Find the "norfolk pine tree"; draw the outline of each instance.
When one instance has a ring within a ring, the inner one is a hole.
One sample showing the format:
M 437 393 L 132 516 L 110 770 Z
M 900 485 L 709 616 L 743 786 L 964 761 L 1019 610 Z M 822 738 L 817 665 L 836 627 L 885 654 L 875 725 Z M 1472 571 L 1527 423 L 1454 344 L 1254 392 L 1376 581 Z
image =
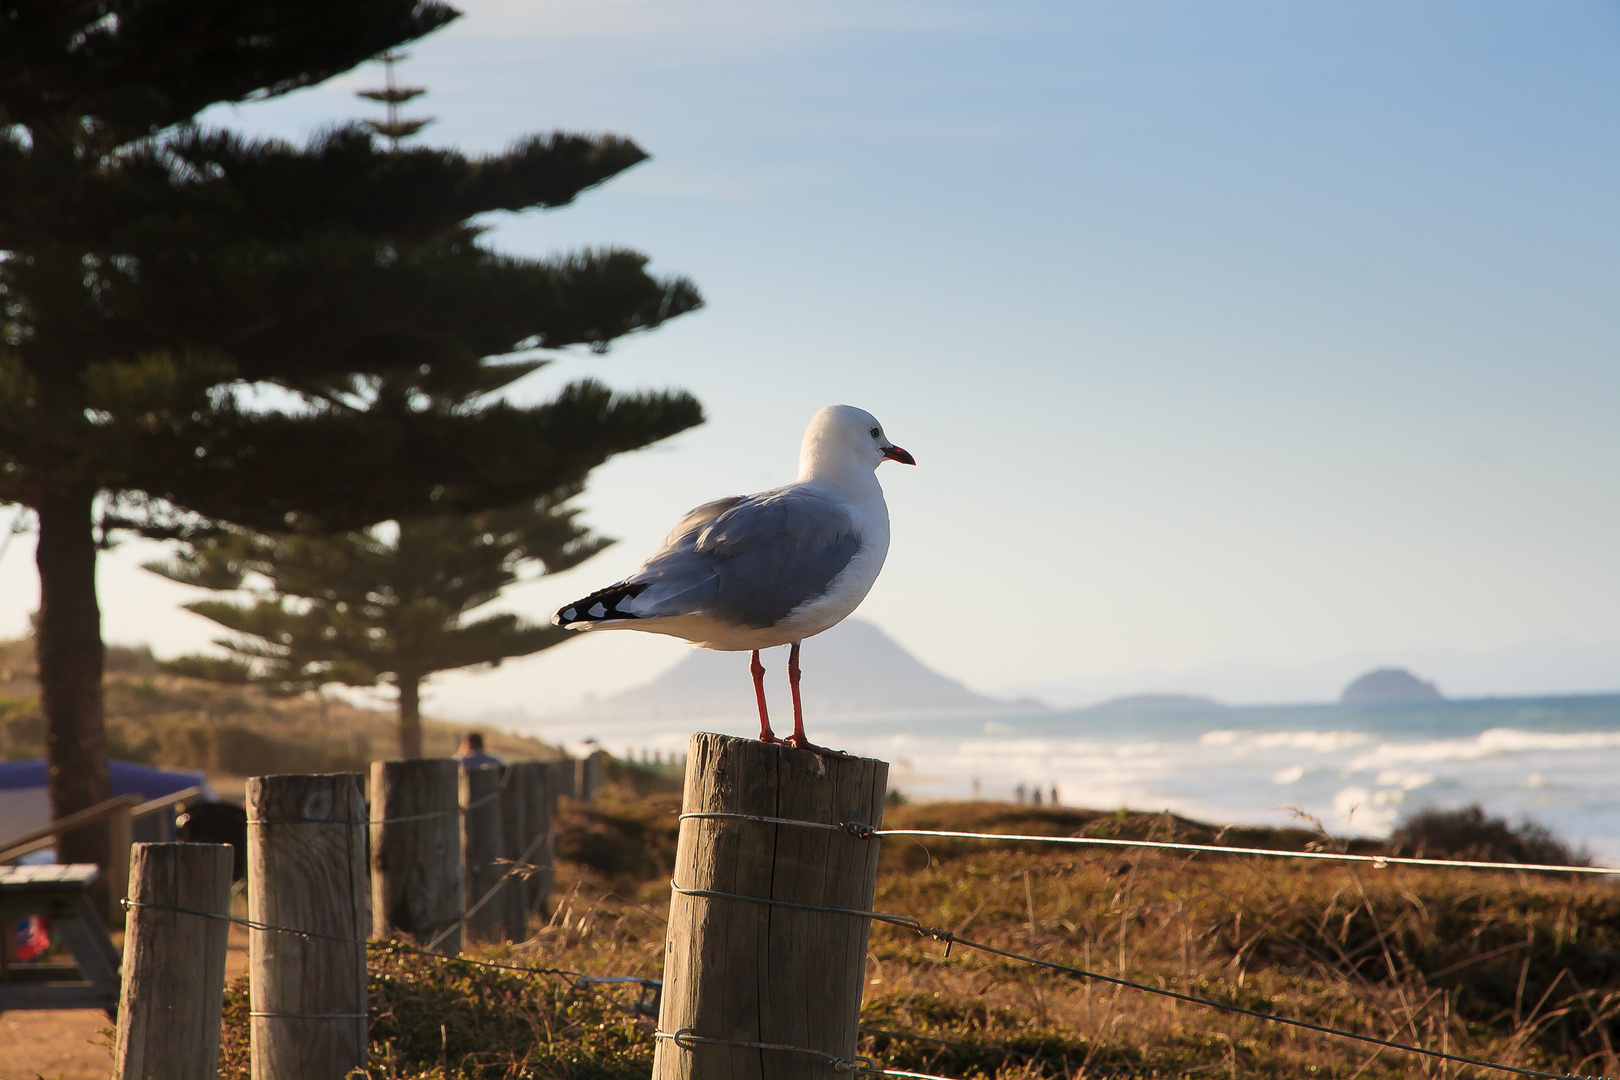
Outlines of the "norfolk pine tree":
M 397 688 L 400 752 L 403 757 L 421 757 L 420 684 L 437 671 L 491 665 L 560 644 L 571 635 L 556 626 L 531 624 L 508 612 L 467 616 L 492 601 L 528 567 L 538 563 L 546 574 L 573 568 L 611 542 L 589 534 L 567 502 L 580 491 L 575 484 L 530 502 L 477 514 L 411 518 L 381 527 L 323 536 L 266 534 L 236 528 L 219 531 L 192 545 L 173 561 L 147 563 L 148 570 L 188 585 L 250 593 L 246 602 L 206 598 L 184 606 L 234 632 L 235 637 L 215 640 L 230 656 L 189 655 L 163 663 L 169 671 L 222 681 L 256 683 L 282 695 L 316 691 L 328 682 L 368 687 L 386 679 Z
M 442 26 L 458 14 L 445 4 L 407 0 L 284 0 L 275 4 L 198 4 L 190 0 L 0 0 L 0 502 L 24 503 L 37 514 L 41 600 L 36 636 L 53 813 L 59 817 L 109 797 L 101 691 L 103 649 L 94 574 L 98 546 L 117 528 L 159 537 L 196 536 L 223 521 L 263 532 L 355 529 L 385 519 L 490 510 L 577 485 L 600 462 L 702 422 L 698 403 L 683 393 L 617 396 L 596 382 L 576 382 L 540 406 L 520 408 L 496 399 L 448 411 L 432 401 L 536 366 L 530 350 L 606 343 L 692 309 L 701 302 L 689 281 L 652 278 L 634 251 L 589 251 L 546 262 L 499 256 L 480 244 L 475 215 L 560 205 L 646 157 L 632 142 L 610 136 L 534 136 L 483 159 L 440 150 L 383 150 L 359 126 L 329 130 L 302 148 L 195 127 L 193 118 L 208 105 L 274 96 L 317 83 Z M 61 838 L 60 858 L 107 864 L 106 832 L 92 827 Z

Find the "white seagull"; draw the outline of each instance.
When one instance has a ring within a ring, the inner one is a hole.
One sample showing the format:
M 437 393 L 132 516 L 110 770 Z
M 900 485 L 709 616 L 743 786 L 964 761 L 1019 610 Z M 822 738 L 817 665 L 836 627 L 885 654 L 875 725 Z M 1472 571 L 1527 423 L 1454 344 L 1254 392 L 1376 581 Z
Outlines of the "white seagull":
M 799 686 L 801 641 L 834 626 L 852 613 L 873 586 L 885 560 L 890 538 L 888 512 L 875 470 L 885 459 L 915 466 L 912 455 L 888 440 L 874 416 L 849 405 L 831 405 L 816 412 L 803 436 L 796 482 L 752 495 L 721 498 L 691 510 L 677 523 L 660 548 L 627 578 L 563 607 L 552 617 L 555 625 L 574 630 L 629 629 L 678 636 L 703 649 L 752 652 L 751 670 L 761 725 L 761 740 L 826 752 L 808 741 L 804 730 Z M 783 741 L 773 733 L 767 713 L 760 649 L 791 643 L 788 670 L 795 724 L 793 735 Z

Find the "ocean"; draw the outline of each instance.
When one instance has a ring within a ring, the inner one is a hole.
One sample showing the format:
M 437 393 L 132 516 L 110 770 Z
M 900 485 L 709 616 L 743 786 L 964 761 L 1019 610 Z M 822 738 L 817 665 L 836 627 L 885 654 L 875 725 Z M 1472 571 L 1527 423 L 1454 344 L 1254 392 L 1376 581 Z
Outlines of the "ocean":
M 1054 787 L 1061 804 L 1103 809 L 1164 810 L 1217 823 L 1283 825 L 1296 822 L 1295 810 L 1316 817 L 1332 832 L 1381 837 L 1417 808 L 1481 804 L 1491 815 L 1536 821 L 1604 864 L 1620 866 L 1620 694 L 1516 699 L 1454 700 L 1419 704 L 1234 706 L 967 716 L 961 714 L 806 718 L 810 736 L 823 744 L 891 762 L 890 786 L 914 801 L 980 798 L 1014 800 L 1020 788 L 1049 802 Z M 753 736 L 758 728 L 748 721 L 619 721 L 541 726 L 540 737 L 575 743 L 592 736 L 613 753 L 683 752 L 689 733 L 701 729 Z

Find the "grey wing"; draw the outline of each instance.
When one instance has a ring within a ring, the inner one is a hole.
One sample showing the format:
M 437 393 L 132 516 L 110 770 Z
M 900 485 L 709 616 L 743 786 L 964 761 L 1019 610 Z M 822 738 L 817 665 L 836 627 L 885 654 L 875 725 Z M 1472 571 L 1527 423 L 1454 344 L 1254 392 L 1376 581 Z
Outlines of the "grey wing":
M 777 624 L 802 603 L 821 597 L 861 547 L 853 518 L 843 506 L 811 493 L 789 489 L 736 499 L 701 523 L 693 519 L 721 503 L 712 503 L 689 514 L 671 535 L 670 542 L 630 579 L 650 583 L 645 595 L 638 597 L 637 610 L 643 617 L 701 612 L 736 626 L 763 628 Z
M 661 548 L 652 558 L 656 559 L 670 550 L 691 546 L 700 532 L 718 516 L 745 500 L 746 496 L 730 496 L 703 504 L 688 512 L 672 529 L 665 539 Z

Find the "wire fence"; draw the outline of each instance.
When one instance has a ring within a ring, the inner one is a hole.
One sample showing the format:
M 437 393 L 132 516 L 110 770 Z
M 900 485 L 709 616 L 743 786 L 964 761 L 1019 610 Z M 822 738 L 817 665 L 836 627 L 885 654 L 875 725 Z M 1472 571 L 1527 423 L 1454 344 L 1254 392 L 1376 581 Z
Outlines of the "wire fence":
M 1620 867 L 1585 866 L 1420 858 L 1389 855 L 1360 855 L 1341 852 L 1275 849 L 1097 837 L 1060 836 L 917 829 L 880 829 L 856 823 L 828 824 L 771 817 L 713 812 L 681 814 L 679 820 L 726 819 L 793 825 L 845 833 L 863 839 L 896 836 L 1050 843 L 1072 845 L 1157 849 L 1196 853 L 1242 855 L 1367 864 L 1378 870 L 1394 865 L 1438 868 L 1573 874 L 1599 876 L 1620 875 Z
M 343 819 L 296 818 L 282 819 L 247 819 L 246 824 L 250 826 L 313 825 L 387 825 L 407 823 L 453 816 L 460 817 L 472 810 L 496 800 L 503 795 L 512 773 L 504 769 L 499 786 L 494 792 L 461 806 L 416 814 L 385 818 Z
M 684 888 L 672 879 L 671 889 L 679 894 L 865 918 L 906 929 L 946 944 L 946 957 L 955 945 L 1084 980 L 1108 984 L 1164 998 L 1338 1038 L 1421 1056 L 1435 1061 L 1524 1076 L 1569 1080 L 1574 1075 L 1497 1063 L 1351 1031 L 1196 996 L 1026 955 L 960 936 L 951 930 L 928 926 L 909 915 L 798 903 L 710 890 Z M 857 823 L 822 823 L 759 815 L 718 812 L 681 813 L 678 820 L 725 820 L 787 825 L 844 833 L 863 840 L 888 836 L 930 837 L 1164 849 L 1177 851 L 1328 860 L 1386 866 L 1393 864 L 1445 868 L 1579 873 L 1597 875 L 1620 875 L 1620 868 L 1528 864 L 1355 855 L 1337 852 L 1301 851 L 1124 839 L 910 829 L 881 829 Z
M 712 890 L 686 888 L 671 880 L 671 891 L 683 895 L 862 918 L 898 927 L 944 944 L 946 958 L 956 946 L 1081 980 L 1099 983 L 1331 1037 L 1410 1054 L 1442 1063 L 1549 1080 L 1605 1080 L 1489 1061 L 1325 1025 L 1180 992 L 1008 950 L 897 913 L 807 904 Z M 1620 874 L 1620 868 L 1547 865 L 1356 855 L 1338 852 L 1300 851 L 1140 840 L 913 829 L 877 829 L 862 825 L 820 823 L 764 816 L 713 812 L 680 814 L 680 820 L 728 820 L 787 825 L 840 832 L 862 839 L 901 836 L 1146 848 L 1188 852 L 1307 859 L 1368 864 L 1378 868 L 1395 865 L 1458 869 L 1502 870 L 1610 875 Z M 123 900 L 126 910 L 148 908 L 222 920 L 255 930 L 358 945 L 371 949 L 520 974 L 559 977 L 575 990 L 594 991 L 598 986 L 636 985 L 642 994 L 630 1011 L 645 1016 L 655 1016 L 663 981 L 635 975 L 595 976 L 562 968 L 510 964 L 443 954 L 433 948 L 449 934 L 444 930 L 423 949 L 397 941 L 374 941 L 317 932 L 198 909 Z M 819 1050 L 789 1045 L 714 1038 L 686 1029 L 673 1032 L 654 1030 L 653 1038 L 689 1052 L 701 1045 L 720 1045 L 806 1055 L 849 1075 L 902 1077 L 917 1080 L 951 1080 L 937 1075 L 886 1068 L 865 1057 L 845 1058 Z M 863 1034 L 967 1048 L 1085 1071 L 1087 1064 L 1047 1056 L 948 1040 L 926 1035 L 862 1028 Z M 530 872 L 529 860 L 545 837 L 540 836 L 479 901 L 462 914 L 458 925 L 492 898 L 513 876 Z M 388 821 L 405 821 L 463 812 L 500 795 L 499 791 L 466 807 Z M 337 824 L 342 822 L 297 821 L 301 824 Z
M 802 904 L 710 890 L 687 889 L 672 880 L 671 889 L 679 894 L 865 918 L 900 927 L 946 944 L 947 949 L 958 946 L 1063 974 L 1294 1028 L 1425 1057 L 1435 1061 L 1548 1080 L 1603 1080 L 1488 1061 L 1341 1029 L 1183 993 L 1003 949 L 928 925 L 910 916 L 879 911 Z M 128 911 L 146 908 L 221 920 L 254 930 L 364 946 L 369 949 L 521 974 L 561 977 L 573 989 L 590 990 L 599 985 L 634 984 L 644 993 L 631 1011 L 643 1015 L 656 1015 L 656 995 L 663 981 L 632 975 L 594 976 L 564 968 L 508 964 L 445 954 L 395 941 L 372 941 L 285 926 L 199 909 L 126 900 L 122 903 Z M 860 1075 L 914 1077 L 923 1080 L 950 1080 L 932 1075 L 883 1068 L 866 1058 L 847 1059 L 809 1048 L 710 1038 L 685 1029 L 672 1033 L 655 1031 L 653 1036 L 687 1050 L 704 1044 L 728 1045 L 805 1054 L 824 1061 L 835 1070 Z M 866 1033 L 898 1039 L 917 1039 L 962 1047 L 975 1046 L 923 1035 L 862 1028 Z M 996 1052 L 1070 1067 L 1082 1064 L 997 1048 Z M 649 990 L 654 993 L 653 1003 L 646 1001 Z

